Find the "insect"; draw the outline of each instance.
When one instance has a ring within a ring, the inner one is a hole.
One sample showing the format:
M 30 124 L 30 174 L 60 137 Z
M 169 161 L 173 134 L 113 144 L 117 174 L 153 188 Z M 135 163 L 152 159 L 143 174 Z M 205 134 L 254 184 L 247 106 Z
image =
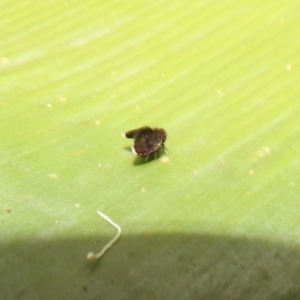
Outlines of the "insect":
M 161 128 L 152 128 L 148 126 L 145 126 L 138 129 L 130 130 L 132 131 L 127 131 L 124 135 L 128 138 L 134 138 L 134 144 L 132 147 L 132 152 L 139 156 L 146 156 L 146 162 L 148 159 L 150 154 L 154 153 L 156 158 L 157 152 L 162 148 L 167 153 L 169 153 L 165 150 L 164 146 L 165 140 L 166 142 L 167 135 L 165 130 Z

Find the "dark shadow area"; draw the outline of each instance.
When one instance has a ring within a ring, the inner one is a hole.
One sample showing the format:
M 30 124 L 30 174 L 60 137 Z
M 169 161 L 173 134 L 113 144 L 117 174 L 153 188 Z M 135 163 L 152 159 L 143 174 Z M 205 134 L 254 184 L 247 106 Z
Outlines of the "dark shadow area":
M 1 299 L 119 299 L 181 299 L 223 299 L 257 299 L 284 300 L 300 299 L 300 251 L 289 247 L 257 240 L 242 239 L 219 236 L 197 235 L 182 235 L 151 234 L 139 236 L 123 236 L 96 264 L 86 261 L 86 254 L 90 251 L 99 251 L 111 237 L 91 237 L 63 240 L 43 240 L 31 242 L 21 241 L 1 244 Z
M 131 146 L 126 146 L 124 147 L 123 148 L 127 151 L 132 152 Z

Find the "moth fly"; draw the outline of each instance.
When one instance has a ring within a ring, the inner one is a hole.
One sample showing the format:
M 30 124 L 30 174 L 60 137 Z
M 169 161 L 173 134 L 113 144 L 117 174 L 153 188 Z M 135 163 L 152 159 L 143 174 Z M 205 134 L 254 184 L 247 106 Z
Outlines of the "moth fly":
M 167 136 L 166 131 L 162 128 L 152 128 L 148 126 L 145 126 L 140 128 L 132 130 L 125 132 L 125 137 L 134 139 L 134 144 L 132 147 L 132 152 L 136 155 L 141 156 L 145 156 L 147 161 L 150 154 L 154 153 L 156 159 L 156 155 L 161 148 L 167 153 L 169 153 L 165 150 L 164 146 Z

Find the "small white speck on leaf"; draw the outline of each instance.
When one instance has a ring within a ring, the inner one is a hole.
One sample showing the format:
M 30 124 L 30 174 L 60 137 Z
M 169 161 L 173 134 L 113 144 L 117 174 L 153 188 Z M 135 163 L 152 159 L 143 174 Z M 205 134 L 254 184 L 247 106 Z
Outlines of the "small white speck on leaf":
M 260 157 L 264 157 L 270 154 L 270 148 L 263 146 L 265 147 L 263 147 L 259 150 L 255 153 Z
M 65 102 L 68 100 L 66 98 L 62 96 L 58 96 L 58 100 L 61 102 Z
M 0 60 L 1 64 L 6 65 L 10 63 L 11 61 L 6 57 L 1 57 Z
M 248 174 L 251 175 L 255 175 L 253 174 L 255 173 L 252 169 L 248 171 Z
M 217 90 L 218 95 L 221 97 L 223 97 L 223 92 L 221 90 Z
M 169 163 L 170 159 L 167 157 L 165 156 L 161 158 L 160 161 L 164 164 Z
M 49 178 L 53 179 L 57 179 L 58 177 L 58 175 L 53 173 L 54 174 L 49 174 L 49 176 L 48 174 Z

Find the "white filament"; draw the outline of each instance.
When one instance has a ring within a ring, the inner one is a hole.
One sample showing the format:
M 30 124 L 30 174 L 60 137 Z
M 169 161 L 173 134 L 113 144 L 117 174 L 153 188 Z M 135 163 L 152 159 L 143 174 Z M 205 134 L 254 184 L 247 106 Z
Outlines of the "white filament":
M 96 260 L 100 258 L 119 238 L 121 235 L 121 229 L 119 225 L 114 222 L 106 215 L 98 210 L 97 209 L 97 213 L 109 223 L 118 230 L 117 231 L 117 232 L 113 239 L 103 247 L 103 248 L 100 252 L 96 254 L 93 252 L 89 252 L 87 255 L 87 259 L 93 261 L 91 260 Z

